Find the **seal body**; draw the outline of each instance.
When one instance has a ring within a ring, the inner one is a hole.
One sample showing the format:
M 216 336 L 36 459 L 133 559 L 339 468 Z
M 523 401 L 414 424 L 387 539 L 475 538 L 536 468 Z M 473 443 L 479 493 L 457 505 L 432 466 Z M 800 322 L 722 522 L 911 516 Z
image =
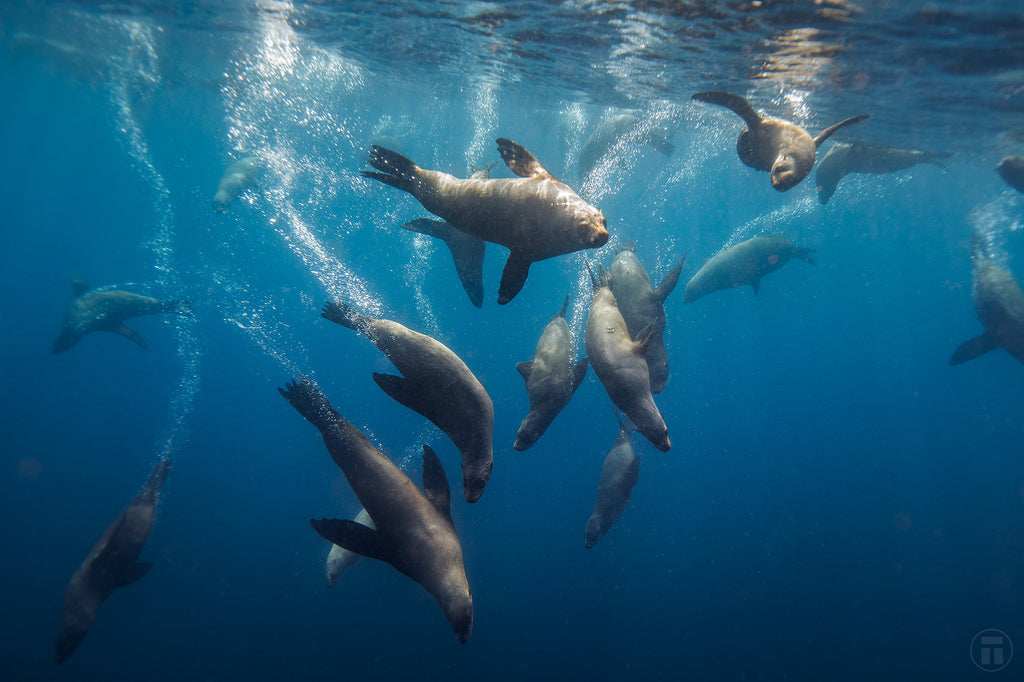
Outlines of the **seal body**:
M 1024 192 L 1024 157 L 1006 157 L 1001 160 L 997 166 L 997 171 L 1007 184 L 1020 192 Z
M 635 338 L 646 326 L 655 323 L 653 333 L 645 353 L 650 375 L 652 393 L 657 394 L 663 391 L 667 383 L 669 374 L 667 353 L 664 342 L 665 319 L 664 302 L 677 285 L 685 257 L 663 279 L 656 290 L 652 288 L 649 276 L 635 252 L 635 244 L 625 243 L 619 251 L 610 267 L 611 289 L 631 336 Z
M 319 389 L 304 378 L 278 390 L 297 411 L 319 430 L 330 455 L 345 475 L 354 492 L 374 522 L 376 530 L 351 520 L 328 519 L 310 520 L 314 530 L 330 542 L 363 556 L 384 561 L 425 588 L 438 602 L 459 641 L 467 642 L 472 630 L 473 602 L 464 568 L 462 549 L 450 516 L 450 490 L 440 461 L 429 447 L 424 447 L 423 492 L 355 427 L 336 412 Z
M 737 151 L 742 162 L 749 167 L 769 172 L 772 186 L 779 191 L 785 191 L 797 185 L 809 172 L 814 165 L 817 147 L 842 127 L 865 120 L 869 116 L 863 115 L 850 118 L 827 128 L 813 138 L 802 128 L 788 121 L 759 115 L 744 98 L 731 93 L 716 91 L 695 93 L 691 99 L 727 107 L 742 118 L 748 126 L 740 133 L 737 143 Z
M 603 464 L 594 507 L 585 529 L 585 548 L 593 548 L 601 537 L 608 532 L 618 520 L 628 504 L 632 491 L 638 481 L 639 460 L 635 455 L 631 442 L 632 429 L 627 427 L 620 419 L 618 435 Z
M 966 362 L 997 348 L 1003 348 L 1020 362 L 1024 364 L 1024 293 L 1019 285 L 1007 271 L 999 267 L 990 256 L 984 238 L 976 232 L 974 240 L 973 267 L 973 297 L 976 313 L 985 330 L 982 334 L 961 344 L 950 359 L 949 364 L 956 365 Z
M 584 201 L 570 188 L 557 180 L 524 148 L 511 140 L 499 138 L 498 149 L 509 168 L 520 177 L 512 179 L 460 179 L 442 172 L 422 169 L 410 160 L 389 150 L 374 145 L 368 162 L 381 173 L 361 172 L 364 176 L 375 179 L 410 193 L 428 210 L 461 231 L 481 239 L 508 247 L 511 252 L 503 270 L 498 299 L 499 304 L 507 303 L 521 290 L 533 262 L 587 248 L 598 248 L 608 241 L 606 222 L 601 212 Z
M 229 204 L 233 202 L 243 190 L 251 186 L 261 167 L 259 160 L 256 156 L 247 156 L 236 161 L 228 167 L 218 184 L 218 188 L 212 201 L 213 209 L 219 212 L 225 212 Z
M 148 572 L 153 564 L 137 561 L 149 536 L 154 520 L 156 498 L 170 468 L 170 460 L 164 459 L 157 462 L 144 488 L 108 527 L 71 578 L 65 594 L 56 646 L 56 662 L 61 663 L 69 659 L 86 635 L 100 606 L 117 588 L 133 583 Z
M 373 373 L 373 380 L 394 400 L 429 419 L 451 439 L 461 453 L 465 500 L 476 503 L 482 494 L 493 467 L 492 437 L 494 413 L 492 401 L 481 383 L 461 359 L 445 345 L 429 336 L 413 331 L 394 321 L 369 317 L 355 312 L 343 302 L 326 304 L 322 316 L 330 321 L 360 332 L 373 342 L 401 372 L 402 376 Z M 372 518 L 377 521 L 376 515 L 370 510 Z
M 521 423 L 513 447 L 521 452 L 534 444 L 550 425 L 559 412 L 566 406 L 584 379 L 588 365 L 587 357 L 573 364 L 571 335 L 565 315 L 568 302 L 567 296 L 559 314 L 552 317 L 547 324 L 537 344 L 533 360 L 516 364 L 516 369 L 524 377 L 531 410 Z
M 360 559 L 360 555 L 336 545 L 332 544 L 326 563 L 326 576 L 328 587 L 333 587 L 345 570 L 354 564 Z M 359 513 L 355 516 L 354 521 L 373 530 L 377 529 L 365 509 L 361 509 Z
M 688 304 L 715 291 L 747 285 L 753 288 L 756 296 L 759 292 L 761 278 L 779 269 L 794 257 L 815 264 L 811 255 L 816 249 L 799 247 L 778 235 L 761 235 L 724 249 L 707 261 L 687 284 L 684 295 L 684 303 Z
M 645 357 L 646 347 L 653 333 L 654 323 L 645 328 L 635 340 L 631 338 L 626 324 L 617 306 L 615 297 L 608 284 L 608 274 L 601 268 L 599 281 L 594 282 L 595 287 L 585 333 L 586 348 L 590 363 L 612 402 L 635 424 L 638 431 L 662 452 L 671 448 L 667 427 L 655 403 L 651 392 L 649 372 Z
M 850 173 L 887 174 L 910 168 L 918 164 L 927 163 L 943 167 L 941 160 L 952 155 L 948 153 L 933 153 L 866 144 L 862 142 L 848 143 L 835 143 L 816 165 L 815 178 L 818 197 L 821 204 L 826 204 L 836 190 L 841 179 Z
M 51 352 L 55 354 L 63 353 L 79 342 L 87 334 L 98 331 L 105 331 L 119 334 L 147 350 L 146 344 L 138 333 L 124 324 L 124 320 L 145 315 L 173 313 L 188 315 L 192 314 L 191 302 L 182 300 L 161 300 L 125 291 L 113 290 L 91 291 L 88 283 L 77 278 L 73 283 L 74 298 L 65 311 L 60 334 L 54 342 Z
M 578 155 L 578 175 L 581 180 L 585 178 L 592 172 L 599 162 L 619 140 L 639 124 L 639 118 L 632 114 L 624 113 L 605 118 L 583 144 Z M 674 150 L 674 145 L 668 141 L 668 133 L 658 128 L 651 128 L 642 132 L 642 141 L 648 144 L 665 156 L 671 156 Z

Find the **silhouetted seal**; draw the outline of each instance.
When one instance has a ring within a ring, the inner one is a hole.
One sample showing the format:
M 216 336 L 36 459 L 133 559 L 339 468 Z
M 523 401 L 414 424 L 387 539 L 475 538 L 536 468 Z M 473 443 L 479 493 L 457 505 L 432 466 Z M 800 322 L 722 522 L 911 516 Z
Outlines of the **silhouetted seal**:
M 592 172 L 594 168 L 616 142 L 636 126 L 639 122 L 638 116 L 630 114 L 619 114 L 602 120 L 580 149 L 578 160 L 578 176 L 581 181 Z M 665 130 L 655 127 L 651 127 L 643 132 L 642 140 L 665 156 L 670 157 L 675 149 L 674 145 L 668 141 L 668 135 Z
M 667 427 L 654 401 L 650 388 L 650 379 L 645 354 L 657 321 L 651 323 L 633 339 L 617 306 L 615 298 L 609 286 L 609 275 L 598 265 L 599 278 L 590 273 L 595 287 L 585 333 L 586 348 L 590 364 L 612 401 L 635 425 L 638 431 L 662 452 L 671 448 Z
M 935 153 L 873 145 L 860 142 L 848 143 L 835 143 L 816 165 L 815 178 L 818 197 L 821 204 L 826 204 L 836 189 L 841 179 L 851 173 L 886 174 L 909 168 L 922 163 L 928 163 L 945 168 L 939 159 L 949 158 L 952 153 Z
M 637 336 L 644 327 L 658 320 L 644 356 L 649 368 L 652 394 L 657 394 L 663 391 L 668 381 L 668 358 L 664 343 L 665 318 L 663 304 L 677 285 L 685 257 L 664 277 L 657 289 L 652 289 L 649 276 L 635 253 L 636 245 L 632 242 L 623 242 L 610 268 L 611 289 L 631 336 Z
M 589 364 L 586 357 L 574 364 L 572 360 L 572 344 L 570 332 L 565 315 L 568 303 L 567 296 L 560 311 L 549 320 L 537 344 L 533 361 L 517 363 L 516 369 L 524 377 L 531 410 L 521 423 L 513 447 L 520 451 L 525 450 L 538 440 L 561 410 L 565 407 L 584 379 Z
M 493 464 L 492 437 L 494 413 L 492 402 L 483 386 L 469 368 L 454 352 L 432 337 L 413 331 L 394 321 L 360 315 L 342 302 L 325 304 L 322 316 L 330 321 L 360 332 L 374 343 L 401 372 L 402 376 L 373 373 L 373 380 L 393 399 L 427 418 L 448 435 L 461 453 L 465 500 L 472 503 L 479 499 L 491 474 Z
M 761 235 L 724 249 L 707 261 L 687 284 L 684 295 L 684 303 L 689 304 L 710 293 L 725 289 L 747 285 L 751 285 L 756 296 L 759 292 L 761 278 L 779 269 L 794 257 L 815 265 L 812 255 L 816 249 L 798 247 L 779 235 Z
M 217 191 L 212 201 L 213 209 L 219 212 L 225 212 L 228 205 L 234 201 L 238 195 L 252 184 L 261 167 L 259 159 L 255 156 L 247 156 L 236 161 L 228 167 L 219 182 Z
M 533 262 L 583 249 L 600 247 L 609 240 L 605 219 L 601 212 L 584 201 L 572 189 L 555 179 L 523 146 L 504 138 L 498 138 L 498 149 L 507 165 L 520 178 L 479 180 L 458 178 L 441 172 L 421 169 L 409 159 L 379 146 L 372 147 L 369 163 L 381 173 L 363 171 L 362 175 L 409 192 L 429 211 L 442 218 L 459 230 L 482 239 L 500 244 L 511 250 L 502 275 L 498 303 L 506 304 L 521 290 Z
M 594 507 L 586 526 L 585 535 L 585 548 L 593 548 L 601 537 L 608 532 L 617 521 L 627 506 L 633 489 L 638 481 L 639 460 L 635 455 L 631 442 L 632 427 L 626 425 L 616 413 L 619 425 L 617 437 L 603 464 Z
M 54 342 L 51 352 L 58 355 L 76 344 L 87 334 L 98 331 L 105 331 L 120 334 L 145 349 L 148 349 L 139 333 L 123 324 L 124 320 L 145 315 L 172 313 L 188 315 L 192 314 L 191 302 L 186 300 L 160 300 L 125 291 L 115 290 L 91 291 L 88 282 L 76 277 L 72 283 L 74 298 L 65 313 L 60 334 Z
M 437 599 L 459 641 L 465 643 L 472 632 L 473 602 L 464 568 L 462 549 L 450 516 L 450 492 L 446 476 L 438 458 L 428 446 L 424 446 L 423 465 L 423 492 L 355 427 L 336 412 L 319 389 L 303 378 L 279 390 L 292 406 L 320 431 L 329 453 L 345 475 L 356 495 L 374 521 L 376 530 L 351 520 L 323 519 L 309 521 L 315 531 L 330 542 L 363 556 L 384 561 L 419 584 Z
M 999 173 L 1006 183 L 1020 192 L 1024 192 L 1024 157 L 1005 157 L 999 163 L 996 168 Z
M 136 561 L 143 549 L 152 528 L 157 495 L 171 466 L 170 459 L 161 459 L 155 466 L 144 488 L 108 527 L 71 578 L 65 594 L 56 646 L 56 663 L 63 663 L 72 655 L 86 635 L 101 604 L 119 587 L 131 584 L 146 574 L 152 567 L 152 563 Z
M 1011 275 L 995 263 L 989 252 L 987 240 L 975 231 L 973 251 L 973 289 L 972 294 L 977 315 L 985 329 L 984 333 L 965 342 L 958 347 L 949 362 L 950 365 L 958 365 L 978 357 L 997 348 L 1003 348 L 1024 365 L 1024 293 Z
M 692 99 L 727 107 L 742 118 L 747 125 L 738 138 L 737 149 L 741 161 L 746 165 L 755 169 L 770 172 L 772 186 L 779 191 L 785 191 L 795 186 L 807 175 L 814 164 L 817 147 L 842 127 L 867 119 L 868 115 L 855 116 L 827 128 L 813 138 L 802 128 L 788 121 L 758 115 L 744 98 L 731 93 L 715 91 L 692 94 Z
M 336 545 L 332 544 L 326 563 L 326 578 L 329 589 L 334 586 L 344 571 L 358 561 L 362 556 Z M 359 513 L 355 516 L 354 521 L 373 530 L 376 528 L 366 509 L 361 509 Z

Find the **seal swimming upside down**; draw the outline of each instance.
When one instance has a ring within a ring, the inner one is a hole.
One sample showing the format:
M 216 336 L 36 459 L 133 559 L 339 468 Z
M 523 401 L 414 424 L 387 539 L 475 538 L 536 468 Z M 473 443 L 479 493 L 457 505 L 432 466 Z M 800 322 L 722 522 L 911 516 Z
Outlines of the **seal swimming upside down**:
M 511 252 L 505 265 L 499 289 L 498 304 L 505 304 L 512 300 L 524 285 L 532 262 L 589 248 L 598 248 L 607 242 L 609 235 L 603 214 L 550 174 L 529 151 L 511 140 L 498 138 L 498 149 L 507 166 L 519 177 L 511 179 L 460 179 L 442 172 L 422 169 L 406 157 L 379 146 L 372 147 L 369 163 L 380 172 L 363 171 L 361 174 L 412 194 L 427 210 L 443 219 L 462 232 L 509 248 Z
M 727 92 L 709 91 L 693 94 L 691 99 L 724 106 L 743 118 L 747 125 L 738 138 L 737 151 L 742 162 L 749 167 L 770 173 L 772 186 L 779 191 L 786 191 L 798 184 L 808 174 L 815 162 L 817 148 L 840 128 L 867 119 L 868 115 L 855 116 L 827 128 L 813 138 L 802 128 L 785 120 L 760 116 L 743 97 Z
M 594 508 L 585 528 L 585 548 L 593 548 L 603 535 L 607 533 L 617 521 L 627 506 L 633 489 L 638 481 L 639 461 L 634 452 L 631 442 L 632 426 L 625 424 L 616 411 L 619 427 L 615 442 L 605 458 L 602 468 Z
M 816 165 L 815 176 L 817 192 L 820 204 L 826 204 L 836 190 L 841 179 L 851 173 L 887 174 L 913 167 L 918 164 L 926 163 L 945 168 L 938 160 L 948 158 L 953 154 L 946 152 L 926 152 L 875 145 L 859 142 L 849 144 L 839 143 L 834 144 Z
M 689 281 L 684 292 L 684 304 L 689 304 L 706 295 L 720 290 L 747 285 L 752 287 L 756 296 L 759 292 L 761 278 L 779 269 L 794 257 L 815 265 L 812 255 L 816 249 L 799 247 L 778 235 L 761 235 L 724 249 L 708 260 Z

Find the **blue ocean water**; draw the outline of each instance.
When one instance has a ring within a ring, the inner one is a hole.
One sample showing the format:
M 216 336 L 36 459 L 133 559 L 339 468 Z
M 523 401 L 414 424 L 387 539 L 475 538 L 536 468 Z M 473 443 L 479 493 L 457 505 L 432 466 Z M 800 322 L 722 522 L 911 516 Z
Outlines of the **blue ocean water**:
M 0 680 L 666 679 L 724 680 L 1019 679 L 1024 657 L 991 674 L 972 660 L 974 635 L 993 628 L 1024 648 L 1024 368 L 1001 349 L 957 368 L 946 363 L 959 344 L 983 331 L 971 301 L 971 234 L 988 237 L 1004 267 L 1024 278 L 1024 198 L 995 174 L 1000 157 L 1024 154 L 1024 16 L 1018 3 L 750 2 L 718 3 L 251 3 L 23 3 L 0 8 L 1 290 L 7 323 L 0 342 L 2 401 Z M 674 443 L 665 455 L 635 434 L 641 476 L 624 515 L 593 550 L 582 544 L 603 460 L 618 428 L 593 372 L 535 447 L 520 453 L 510 447 L 529 403 L 515 364 L 532 357 L 537 338 L 566 295 L 578 355 L 591 294 L 587 260 L 608 265 L 624 241 L 633 241 L 655 283 L 686 255 L 681 285 L 666 303 L 670 383 L 657 399 Z M 456 175 L 497 160 L 493 177 L 511 177 L 495 150 L 497 137 L 511 137 L 605 212 L 612 237 L 604 248 L 535 263 L 521 293 L 508 306 L 495 304 L 505 248 L 487 247 L 484 307 L 471 306 L 442 243 L 399 228 L 428 214 L 412 197 L 360 177 L 372 142 Z M 431 595 L 387 565 L 363 560 L 328 590 L 323 574 L 328 545 L 308 527 L 309 518 L 354 516 L 360 505 L 314 429 L 275 390 L 301 374 L 316 379 L 333 405 L 419 482 L 422 444 L 435 448 L 447 470 L 476 611 L 472 638 L 460 646 Z M 459 453 L 441 432 L 379 391 L 370 374 L 394 370 L 364 337 L 321 319 L 320 306 L 334 298 L 436 337 L 464 358 L 495 401 L 495 471 L 480 502 L 468 506 L 459 493 Z M 724 109 L 689 100 L 692 92 L 725 89 L 814 132 L 857 113 L 872 115 L 821 146 L 857 140 L 953 155 L 891 175 L 848 175 L 826 205 L 817 200 L 813 175 L 783 194 L 735 155 L 741 120 Z M 146 578 L 113 593 L 70 662 L 56 666 L 52 651 L 66 582 L 110 522 L 139 490 L 160 455 L 174 460 L 143 557 L 156 565 Z M 77 275 L 94 285 L 194 301 L 195 318 L 152 316 L 133 321 L 150 352 L 109 334 L 92 334 L 62 356 L 48 353 Z M 720 291 L 684 307 L 681 289 L 703 262 L 723 248 L 765 231 L 816 249 L 816 268 L 796 260 L 765 279 L 756 298 L 749 288 Z M 671 133 L 671 158 L 628 138 L 587 178 L 577 178 L 576 155 L 603 117 L 625 110 Z M 210 204 L 225 167 L 251 153 L 266 167 L 224 214 Z

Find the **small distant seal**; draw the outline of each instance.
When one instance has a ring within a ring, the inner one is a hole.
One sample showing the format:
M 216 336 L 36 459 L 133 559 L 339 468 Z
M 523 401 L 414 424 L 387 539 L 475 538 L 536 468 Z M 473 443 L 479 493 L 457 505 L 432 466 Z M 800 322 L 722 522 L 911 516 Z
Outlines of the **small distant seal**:
M 319 389 L 304 377 L 278 390 L 298 412 L 319 430 L 330 455 L 345 475 L 354 492 L 374 521 L 376 530 L 351 520 L 323 519 L 309 521 L 315 531 L 330 542 L 362 556 L 384 561 L 422 586 L 437 600 L 459 641 L 465 644 L 472 632 L 473 602 L 465 572 L 462 549 L 450 516 L 450 490 L 443 468 L 435 453 L 424 445 L 423 466 L 423 492 L 390 460 L 372 445 L 362 432 L 336 412 Z
M 486 245 L 486 241 L 456 229 L 448 222 L 429 219 L 417 219 L 401 225 L 405 229 L 442 239 L 448 248 L 453 259 L 459 280 L 474 306 L 482 308 L 483 294 L 483 280 L 482 271 Z M 490 169 L 494 166 L 493 162 L 482 168 L 472 167 L 469 178 L 479 180 L 490 179 Z
M 638 116 L 623 113 L 604 119 L 584 143 L 580 150 L 578 160 L 578 175 L 581 181 L 590 174 L 599 162 L 617 141 L 639 124 Z M 652 126 L 649 130 L 644 131 L 642 140 L 665 156 L 670 158 L 675 148 L 668 140 L 668 131 Z
M 252 185 L 256 175 L 262 167 L 257 156 L 246 156 L 232 163 L 225 172 L 219 182 L 217 191 L 211 203 L 216 212 L 225 212 L 228 205 L 234 201 L 242 191 Z
M 760 235 L 722 250 L 706 262 L 687 284 L 684 295 L 684 303 L 689 304 L 706 295 L 719 290 L 748 285 L 752 287 L 756 296 L 759 292 L 761 278 L 781 268 L 792 258 L 798 258 L 812 264 L 816 264 L 810 254 L 815 253 L 816 249 L 799 247 L 779 235 Z
M 531 410 L 522 421 L 513 446 L 518 451 L 526 450 L 538 440 L 561 410 L 566 406 L 584 379 L 588 366 L 588 358 L 583 358 L 574 364 L 572 360 L 572 344 L 570 332 L 565 315 L 569 299 L 566 297 L 560 312 L 549 320 L 537 344 L 533 361 L 517 363 L 516 368 L 525 380 Z
M 148 349 L 140 334 L 124 324 L 124 320 L 145 315 L 160 314 L 173 314 L 192 315 L 192 301 L 182 300 L 160 300 L 125 291 L 115 290 L 92 291 L 88 282 L 80 278 L 75 278 L 72 283 L 74 298 L 66 310 L 59 335 L 52 345 L 51 354 L 63 353 L 79 342 L 87 334 L 98 331 L 105 331 L 119 334 L 135 343 L 144 349 Z
M 770 172 L 772 186 L 779 191 L 786 191 L 798 184 L 809 172 L 814 164 L 817 147 L 842 127 L 867 119 L 868 115 L 855 116 L 827 128 L 813 138 L 802 128 L 788 121 L 759 115 L 744 98 L 728 92 L 710 91 L 693 94 L 691 99 L 727 107 L 742 118 L 747 125 L 738 138 L 737 149 L 741 161 L 746 165 L 758 170 Z
M 457 178 L 442 172 L 422 169 L 406 157 L 379 146 L 372 147 L 369 163 L 382 173 L 364 171 L 360 174 L 410 193 L 429 211 L 465 233 L 509 248 L 511 252 L 505 265 L 499 289 L 498 304 L 507 304 L 521 290 L 533 262 L 588 248 L 598 248 L 606 243 L 609 236 L 603 214 L 554 177 L 522 146 L 503 137 L 496 141 L 505 164 L 520 178 L 478 180 Z
M 989 252 L 987 241 L 980 233 L 975 232 L 973 250 L 973 289 L 972 294 L 977 315 L 985 330 L 982 334 L 965 342 L 958 347 L 949 361 L 949 365 L 958 365 L 978 357 L 997 348 L 1002 348 L 1024 365 L 1024 293 L 1019 285 L 1007 271 L 996 265 Z
M 835 143 L 817 164 L 815 171 L 816 188 L 820 204 L 826 204 L 835 191 L 841 179 L 851 173 L 886 174 L 913 167 L 918 164 L 926 163 L 945 168 L 939 160 L 951 157 L 951 153 L 936 153 L 902 149 L 868 144 L 859 141 L 850 144 L 842 143 Z
M 465 500 L 472 503 L 479 499 L 491 474 L 493 463 L 492 437 L 494 413 L 492 402 L 482 384 L 461 359 L 445 345 L 429 336 L 413 331 L 394 321 L 360 315 L 343 302 L 327 303 L 321 315 L 326 319 L 361 333 L 376 345 L 401 372 L 402 376 L 373 373 L 373 379 L 383 391 L 396 401 L 429 419 L 451 439 L 461 453 Z
M 601 537 L 608 532 L 617 521 L 627 506 L 633 489 L 638 481 L 639 461 L 634 452 L 631 442 L 632 427 L 626 425 L 616 412 L 619 428 L 615 442 L 605 458 L 602 468 L 594 508 L 586 526 L 585 535 L 585 548 L 593 548 Z
M 328 587 L 332 589 L 344 571 L 358 561 L 362 556 L 336 545 L 332 544 L 326 563 L 326 576 Z M 353 520 L 373 530 L 377 529 L 365 509 L 361 509 Z
M 998 172 L 1007 184 L 1020 192 L 1024 192 L 1024 157 L 1005 157 L 999 163 L 996 168 Z
M 645 353 L 658 321 L 653 321 L 633 339 L 630 334 L 609 285 L 609 274 L 598 265 L 598 276 L 591 275 L 594 287 L 594 292 L 585 332 L 585 341 L 590 364 L 611 400 L 635 425 L 638 431 L 661 451 L 668 451 L 671 447 L 666 424 L 653 399 Z
M 659 319 L 645 354 L 650 376 L 652 393 L 656 395 L 663 391 L 668 381 L 668 358 L 664 343 L 664 302 L 677 285 L 685 257 L 664 277 L 657 289 L 652 289 L 648 274 L 636 255 L 636 245 L 632 242 L 623 242 L 610 268 L 611 289 L 631 336 L 636 337 L 644 327 Z
M 56 646 L 55 661 L 60 664 L 68 660 L 85 637 L 101 604 L 119 587 L 131 584 L 145 575 L 152 567 L 152 563 L 137 561 L 149 536 L 153 523 L 157 495 L 171 466 L 170 459 L 161 459 L 156 464 L 144 488 L 108 527 L 71 578 L 65 594 Z

